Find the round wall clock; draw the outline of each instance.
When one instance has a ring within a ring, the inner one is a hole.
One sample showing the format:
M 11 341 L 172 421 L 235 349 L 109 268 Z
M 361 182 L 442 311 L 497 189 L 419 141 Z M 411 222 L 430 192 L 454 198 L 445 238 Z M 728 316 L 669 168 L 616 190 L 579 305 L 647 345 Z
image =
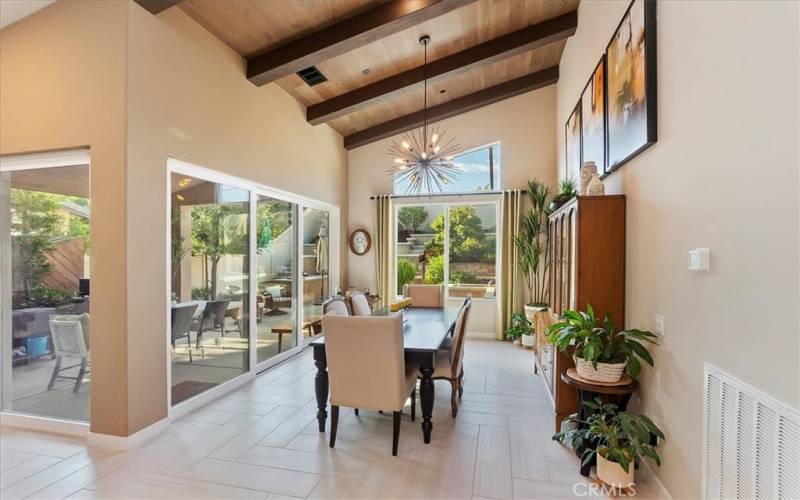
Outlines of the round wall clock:
M 349 239 L 349 244 L 351 251 L 357 255 L 363 255 L 367 253 L 371 246 L 371 239 L 369 233 L 365 230 L 359 229 L 352 232 Z

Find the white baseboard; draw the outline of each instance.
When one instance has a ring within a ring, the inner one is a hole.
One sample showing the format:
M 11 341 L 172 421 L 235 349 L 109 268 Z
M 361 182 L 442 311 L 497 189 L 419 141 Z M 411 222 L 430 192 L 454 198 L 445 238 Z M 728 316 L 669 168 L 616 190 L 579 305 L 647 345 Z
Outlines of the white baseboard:
M 0 415 L 0 425 L 31 430 L 62 434 L 80 437 L 84 437 L 88 436 L 90 427 L 88 423 L 82 422 L 64 420 L 46 417 L 2 412 Z
M 494 340 L 496 337 L 494 332 L 486 332 L 468 331 L 466 335 L 468 338 L 485 339 L 490 339 Z
M 92 447 L 123 451 L 129 450 L 146 442 L 157 436 L 169 426 L 169 418 L 164 418 L 144 428 L 129 436 L 117 436 L 90 432 L 87 437 L 87 444 Z

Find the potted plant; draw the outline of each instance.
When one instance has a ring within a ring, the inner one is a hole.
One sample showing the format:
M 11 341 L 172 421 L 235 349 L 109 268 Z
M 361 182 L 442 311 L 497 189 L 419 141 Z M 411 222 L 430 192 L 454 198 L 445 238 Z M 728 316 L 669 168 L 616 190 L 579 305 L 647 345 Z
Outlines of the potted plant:
M 565 178 L 559 183 L 560 193 L 553 198 L 549 206 L 549 212 L 553 212 L 578 195 L 576 182 L 570 178 Z
M 525 284 L 528 294 L 529 302 L 524 306 L 526 318 L 532 322 L 536 313 L 547 308 L 548 280 L 547 272 L 549 265 L 548 251 L 549 239 L 547 227 L 547 218 L 549 214 L 546 203 L 550 193 L 550 188 L 536 179 L 528 181 L 528 187 L 527 191 L 530 207 L 521 217 L 521 231 L 513 240 L 517 248 L 519 265 L 525 280 Z
M 590 381 L 611 383 L 619 381 L 624 371 L 635 379 L 641 372 L 640 358 L 653 367 L 653 359 L 643 342 L 648 342 L 657 346 L 654 333 L 634 329 L 617 331 L 610 317 L 606 316 L 603 326 L 598 326 L 592 307 L 588 304 L 586 312 L 569 310 L 563 313 L 563 321 L 551 325 L 548 331 L 548 340 L 563 352 L 573 348 L 577 372 L 580 377 Z
M 511 318 L 510 327 L 505 332 L 506 336 L 512 340 L 515 344 L 519 344 L 522 338 L 522 346 L 531 346 L 535 343 L 529 340 L 531 339 L 526 340 L 525 337 L 530 337 L 535 340 L 535 338 L 531 333 L 531 322 L 526 318 L 524 314 L 518 313 L 514 313 Z
M 552 439 L 566 444 L 581 455 L 583 465 L 589 464 L 596 457 L 597 470 L 597 478 L 607 485 L 621 489 L 630 488 L 635 485 L 634 474 L 635 464 L 645 457 L 652 459 L 658 465 L 662 464 L 653 444 L 653 437 L 664 439 L 664 434 L 648 417 L 619 411 L 616 405 L 609 403 L 604 403 L 599 399 L 593 402 L 587 401 L 583 403 L 590 415 L 583 420 L 574 415 L 564 420 L 574 424 L 572 428 L 554 435 Z

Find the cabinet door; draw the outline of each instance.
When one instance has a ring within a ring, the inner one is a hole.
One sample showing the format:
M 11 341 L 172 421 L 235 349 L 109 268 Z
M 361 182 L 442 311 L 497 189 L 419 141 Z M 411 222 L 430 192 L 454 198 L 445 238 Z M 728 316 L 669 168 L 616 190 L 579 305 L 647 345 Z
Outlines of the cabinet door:
M 578 213 L 577 206 L 569 210 L 568 217 L 569 223 L 569 247 L 568 281 L 568 298 L 566 302 L 566 307 L 573 310 L 577 309 L 577 249 L 578 237 L 577 233 Z

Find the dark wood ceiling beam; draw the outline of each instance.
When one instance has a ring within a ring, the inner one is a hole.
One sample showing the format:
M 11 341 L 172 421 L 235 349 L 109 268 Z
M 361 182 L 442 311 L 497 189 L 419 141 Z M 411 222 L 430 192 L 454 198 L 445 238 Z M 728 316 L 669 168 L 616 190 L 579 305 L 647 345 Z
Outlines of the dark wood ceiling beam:
M 439 16 L 477 0 L 395 0 L 382 3 L 377 7 L 339 22 L 259 55 L 247 58 L 247 78 L 253 83 L 260 86 L 360 47 Z
M 491 64 L 500 60 L 523 53 L 572 36 L 576 32 L 578 18 L 577 10 L 508 34 L 429 63 L 427 70 L 429 83 L 479 66 Z M 423 82 L 425 75 L 425 67 L 417 67 L 311 106 L 307 107 L 307 121 L 314 125 L 320 124 L 365 108 L 381 100 L 388 98 Z
M 155 15 L 179 3 L 182 0 L 135 0 L 138 4 L 147 10 L 152 14 Z
M 502 83 L 465 96 L 451 100 L 428 109 L 427 114 L 428 124 L 433 123 L 527 92 L 557 83 L 559 74 L 558 66 L 554 66 L 544 70 Z M 423 125 L 424 117 L 424 109 L 374 126 L 352 134 L 344 138 L 344 145 L 346 149 L 351 149 L 371 143 Z

